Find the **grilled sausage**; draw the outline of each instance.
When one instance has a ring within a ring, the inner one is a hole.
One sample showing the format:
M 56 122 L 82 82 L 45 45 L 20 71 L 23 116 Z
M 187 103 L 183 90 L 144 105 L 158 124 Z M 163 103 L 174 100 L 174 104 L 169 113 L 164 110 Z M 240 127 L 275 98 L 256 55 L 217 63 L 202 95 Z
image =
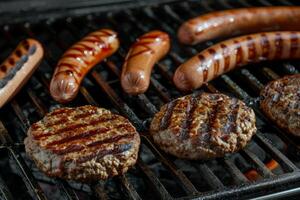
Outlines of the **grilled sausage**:
M 189 20 L 181 25 L 178 31 L 178 37 L 181 43 L 192 45 L 205 41 L 220 37 L 226 37 L 234 35 L 250 34 L 251 33 L 269 31 L 293 31 L 300 30 L 300 7 L 294 6 L 278 6 L 276 7 L 260 7 L 236 9 L 209 13 Z
M 31 76 L 41 61 L 44 53 L 42 45 L 37 41 L 33 39 L 27 39 L 22 41 L 6 60 L 0 65 L 0 108 L 14 96 L 18 92 Z
M 185 91 L 199 88 L 202 84 L 207 82 L 222 74 L 227 72 L 233 69 L 253 62 L 257 62 L 265 60 L 288 59 L 300 58 L 300 32 L 265 32 L 256 34 L 248 35 L 235 38 L 219 43 L 201 52 L 178 67 L 174 75 L 173 80 L 176 86 L 181 90 Z
M 111 55 L 118 49 L 119 45 L 119 41 L 117 37 L 117 33 L 111 30 L 107 29 L 102 29 L 91 33 L 75 44 L 67 50 L 59 61 L 52 78 L 50 85 L 50 92 L 52 97 L 57 101 L 61 103 L 67 103 L 75 98 L 79 90 L 80 84 L 85 76 L 92 67 L 102 60 Z
M 140 94 L 145 92 L 149 86 L 152 68 L 156 62 L 166 55 L 170 48 L 170 40 L 168 34 L 164 32 L 160 31 L 152 31 L 143 35 L 133 44 L 128 53 L 125 59 L 125 62 L 122 69 L 121 80 L 121 84 L 124 91 L 130 94 L 135 95 Z

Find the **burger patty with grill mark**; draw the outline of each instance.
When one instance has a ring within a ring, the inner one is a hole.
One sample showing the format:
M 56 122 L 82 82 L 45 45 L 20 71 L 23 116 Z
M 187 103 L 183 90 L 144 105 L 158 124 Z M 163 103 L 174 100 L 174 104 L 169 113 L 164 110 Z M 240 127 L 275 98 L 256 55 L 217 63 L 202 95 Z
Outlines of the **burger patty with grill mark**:
M 267 116 L 271 120 L 276 123 L 279 127 L 296 136 L 300 136 L 300 74 L 295 74 L 297 75 L 292 75 L 286 76 L 280 79 L 273 81 L 266 85 L 266 86 L 261 92 L 261 97 L 260 106 L 262 110 Z
M 41 120 L 33 124 L 28 131 L 27 136 L 24 141 L 27 154 L 34 160 L 38 168 L 44 172 L 49 176 L 80 181 L 89 181 L 103 179 L 125 173 L 128 169 L 136 163 L 140 142 L 140 137 L 133 125 L 128 120 L 105 109 L 91 106 L 83 106 L 75 108 L 60 108 L 48 114 Z
M 200 94 L 193 94 L 179 98 L 163 106 L 159 112 L 153 118 L 150 128 L 150 132 L 155 142 L 164 151 L 180 158 L 196 160 L 199 159 L 206 159 L 210 158 L 221 157 L 228 153 L 232 153 L 237 151 L 244 147 L 249 141 L 256 131 L 255 120 L 255 115 L 252 109 L 248 107 L 240 100 L 221 94 L 202 93 Z

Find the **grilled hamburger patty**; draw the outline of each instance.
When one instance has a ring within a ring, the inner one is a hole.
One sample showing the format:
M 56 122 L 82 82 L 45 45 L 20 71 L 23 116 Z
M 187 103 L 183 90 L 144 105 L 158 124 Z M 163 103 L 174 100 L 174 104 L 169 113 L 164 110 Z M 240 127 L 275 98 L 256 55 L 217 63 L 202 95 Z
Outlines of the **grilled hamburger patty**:
M 60 108 L 48 114 L 41 120 L 33 124 L 30 128 L 24 141 L 27 154 L 33 159 L 38 167 L 49 176 L 57 177 L 81 181 L 88 181 L 102 179 L 125 173 L 130 167 L 136 163 L 140 141 L 140 137 L 131 123 L 123 117 L 112 113 L 108 110 L 91 106 L 83 106 L 75 108 Z
M 300 73 L 295 75 L 286 76 L 280 79 L 270 82 L 261 92 L 261 99 L 260 104 L 262 111 L 266 114 L 268 118 L 275 122 L 281 128 L 286 130 L 290 133 L 296 136 L 300 136 Z
M 150 127 L 150 131 L 154 140 L 158 145 L 162 149 L 166 152 L 181 158 L 192 159 L 205 159 L 224 156 L 225 153 L 230 153 L 235 152 L 244 147 L 256 131 L 255 120 L 255 115 L 252 109 L 248 107 L 240 100 L 220 94 L 201 93 L 203 94 L 193 94 L 179 98 L 163 106 L 159 112 L 154 117 Z

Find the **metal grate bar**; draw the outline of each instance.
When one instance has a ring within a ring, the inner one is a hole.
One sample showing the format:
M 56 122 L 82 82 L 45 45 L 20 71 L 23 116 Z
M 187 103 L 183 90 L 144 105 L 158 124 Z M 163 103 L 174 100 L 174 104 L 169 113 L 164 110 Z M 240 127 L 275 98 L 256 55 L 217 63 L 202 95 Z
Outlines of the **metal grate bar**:
M 122 175 L 120 179 L 121 181 L 121 182 L 126 189 L 129 195 L 132 200 L 140 200 L 141 198 L 137 192 L 136 191 L 132 184 L 129 182 L 126 176 L 127 175 Z
M 126 103 L 121 100 L 115 92 L 103 79 L 100 74 L 99 74 L 95 71 L 93 71 L 92 74 L 93 77 L 97 83 L 105 92 L 109 97 L 114 104 L 122 114 L 126 115 L 133 123 L 137 128 L 139 132 L 140 131 L 145 130 L 145 128 L 141 121 L 136 115 L 129 107 Z
M 223 189 L 224 187 L 223 183 L 220 180 L 212 171 L 207 165 L 203 163 L 201 164 L 197 164 L 191 163 L 191 165 L 192 165 L 201 173 L 202 177 L 207 183 L 211 188 L 216 190 Z
M 231 5 L 225 0 L 220 0 L 220 2 L 221 6 L 225 8 L 226 9 L 231 9 L 235 8 Z
M 43 105 L 41 101 L 37 96 L 33 90 L 29 88 L 26 89 L 26 90 L 31 100 L 37 109 L 38 113 L 40 117 L 43 117 L 48 110 L 45 105 Z
M 237 167 L 238 166 L 234 165 L 232 160 L 230 160 L 230 158 L 225 157 L 224 159 L 220 159 L 220 160 L 223 165 L 228 171 L 232 176 L 234 181 L 235 181 L 236 184 L 240 184 L 248 182 L 248 180 L 244 175 Z
M 171 18 L 174 18 L 178 23 L 182 23 L 185 21 L 181 19 L 182 18 L 178 16 L 177 13 L 176 13 L 171 9 L 169 5 L 164 5 L 163 7 L 165 12 L 169 15 L 173 17 Z
M 298 170 L 297 166 L 295 165 L 283 154 L 275 147 L 274 147 L 268 139 L 263 136 L 263 134 L 258 131 L 257 130 L 256 137 L 254 137 L 254 140 L 269 153 L 270 153 L 272 157 L 278 161 L 282 167 L 288 171 L 294 171 Z
M 85 87 L 81 86 L 80 87 L 80 92 L 84 97 L 89 104 L 95 106 L 99 106 L 99 105 L 87 90 Z
M 220 78 L 225 82 L 227 87 L 228 87 L 241 98 L 244 100 L 250 101 L 251 99 L 251 97 L 237 84 L 233 81 L 231 79 L 228 75 L 222 75 Z
M 248 71 L 250 70 L 244 69 L 241 70 L 241 75 L 243 76 L 243 80 L 246 80 L 253 89 L 258 92 L 262 90 L 264 87 L 264 86 L 253 74 Z
M 20 121 L 22 122 L 21 125 L 23 131 L 25 134 L 30 126 L 30 123 L 28 119 L 26 118 L 21 109 L 19 105 L 16 101 L 17 100 L 12 100 L 10 104 L 17 116 Z
M 79 198 L 74 190 L 70 188 L 69 187 L 67 182 L 63 180 L 57 179 L 55 179 L 55 181 L 60 191 L 65 197 L 66 199 L 73 200 L 79 200 Z
M 249 160 L 249 158 L 252 162 L 250 163 L 254 163 L 254 168 L 264 177 L 269 178 L 275 175 L 265 166 L 265 165 L 255 154 L 250 151 L 246 149 L 245 149 L 240 152 L 240 153 Z
M 138 103 L 141 105 L 145 105 L 141 107 L 148 113 L 148 114 L 153 115 L 157 112 L 157 110 L 156 108 L 147 97 L 145 94 L 140 94 L 138 95 L 131 98 L 133 98 L 138 101 Z M 117 77 L 120 78 L 120 74 L 121 74 L 119 70 L 115 64 L 111 61 L 106 63 L 108 67 L 112 70 Z M 128 96 L 127 94 L 126 96 Z
M 210 1 L 200 1 L 199 3 L 204 9 L 205 10 L 208 12 L 211 12 L 215 10 L 210 6 Z
M 6 184 L 3 179 L 1 175 L 0 176 L 0 199 L 7 200 L 12 200 L 14 199 L 11 192 Z
M 285 5 L 290 6 L 294 5 L 290 2 L 286 0 L 280 0 L 278 1 Z
M 101 200 L 107 200 L 109 199 L 105 191 L 105 182 L 103 181 L 99 181 L 94 185 L 92 185 L 93 188 L 96 194 L 97 198 L 99 198 Z
M 21 156 L 12 149 L 10 148 L 8 148 L 9 152 L 14 159 L 14 160 L 17 164 L 18 168 L 22 171 L 21 176 L 24 181 L 26 186 L 29 190 L 32 197 L 41 200 L 45 200 L 47 199 L 45 195 L 37 182 L 34 178 L 30 170 L 25 163 L 25 162 Z
M 265 6 L 272 6 L 272 4 L 266 0 L 259 0 L 259 2 Z
M 148 137 L 144 137 L 143 135 L 142 139 L 145 144 L 150 148 L 151 152 L 155 154 L 155 155 L 164 166 L 170 170 L 175 177 L 181 184 L 182 185 L 184 190 L 189 194 L 189 193 L 194 194 L 198 193 L 197 189 L 195 187 L 181 170 L 177 168 L 173 162 L 168 159 L 166 155 L 158 150 L 153 143 Z
M 285 73 L 290 74 L 296 74 L 300 73 L 299 70 L 296 69 L 295 66 L 294 66 L 289 63 L 284 63 L 283 65 L 283 69 Z
M 151 182 L 152 183 L 151 185 L 159 195 L 161 199 L 167 199 L 165 200 L 172 199 L 173 199 L 164 186 L 159 180 L 156 176 L 146 164 L 140 159 L 139 158 L 137 163 L 139 167 L 140 167 L 142 171 Z
M 262 70 L 264 75 L 268 77 L 269 79 L 274 80 L 278 79 L 281 77 L 278 75 L 270 69 L 266 67 L 265 66 Z
M 4 145 L 8 144 L 12 144 L 13 142 L 13 141 L 7 130 L 1 120 L 0 121 L 0 139 L 1 143 L 5 144 Z
M 252 7 L 252 5 L 245 0 L 240 0 L 239 3 L 241 3 L 243 6 L 248 7 Z

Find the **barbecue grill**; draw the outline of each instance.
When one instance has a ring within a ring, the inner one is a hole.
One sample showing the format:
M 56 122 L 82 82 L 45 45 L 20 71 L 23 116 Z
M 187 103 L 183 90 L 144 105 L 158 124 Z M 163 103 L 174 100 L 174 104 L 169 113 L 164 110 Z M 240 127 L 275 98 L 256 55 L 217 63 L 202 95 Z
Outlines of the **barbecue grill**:
M 10 200 L 15 199 L 136 199 L 244 199 L 248 198 L 273 199 L 300 194 L 300 178 L 299 141 L 278 128 L 263 115 L 258 107 L 259 93 L 266 83 L 285 75 L 299 73 L 300 61 L 265 62 L 248 66 L 223 75 L 196 91 L 218 92 L 237 97 L 254 109 L 256 114 L 258 131 L 246 148 L 237 153 L 220 158 L 206 161 L 191 161 L 181 160 L 164 153 L 154 144 L 148 133 L 149 122 L 160 106 L 177 97 L 184 95 L 178 91 L 172 83 L 172 75 L 178 65 L 196 53 L 218 41 L 215 40 L 191 47 L 179 45 L 176 38 L 176 32 L 181 23 L 190 18 L 212 11 L 242 7 L 280 5 L 295 5 L 300 3 L 286 0 L 275 1 L 267 0 L 245 0 L 235 1 L 231 0 L 165 1 L 139 1 L 121 0 L 112 2 L 106 1 L 65 1 L 62 6 L 58 1 L 43 1 L 24 1 L 0 2 L 0 10 L 3 14 L 0 18 L 0 45 L 1 49 L 0 60 L 4 59 L 22 39 L 29 37 L 36 38 L 44 45 L 46 54 L 39 68 L 27 84 L 12 101 L 0 110 L 0 199 Z M 30 159 L 25 155 L 23 141 L 30 124 L 40 119 L 48 112 L 60 106 L 78 106 L 88 104 L 95 105 L 109 109 L 126 117 L 133 123 L 141 134 L 142 144 L 137 164 L 124 175 L 107 180 L 84 184 L 50 178 L 39 171 Z M 59 58 L 65 50 L 89 32 L 105 27 L 111 28 L 119 33 L 121 47 L 117 53 L 95 67 L 84 80 L 78 96 L 72 103 L 65 105 L 58 104 L 50 96 L 48 89 L 51 76 Z M 134 40 L 143 33 L 154 29 L 160 29 L 169 33 L 172 39 L 172 48 L 168 56 L 155 66 L 149 90 L 144 94 L 133 97 L 122 92 L 119 79 L 121 66 L 127 51 Z

